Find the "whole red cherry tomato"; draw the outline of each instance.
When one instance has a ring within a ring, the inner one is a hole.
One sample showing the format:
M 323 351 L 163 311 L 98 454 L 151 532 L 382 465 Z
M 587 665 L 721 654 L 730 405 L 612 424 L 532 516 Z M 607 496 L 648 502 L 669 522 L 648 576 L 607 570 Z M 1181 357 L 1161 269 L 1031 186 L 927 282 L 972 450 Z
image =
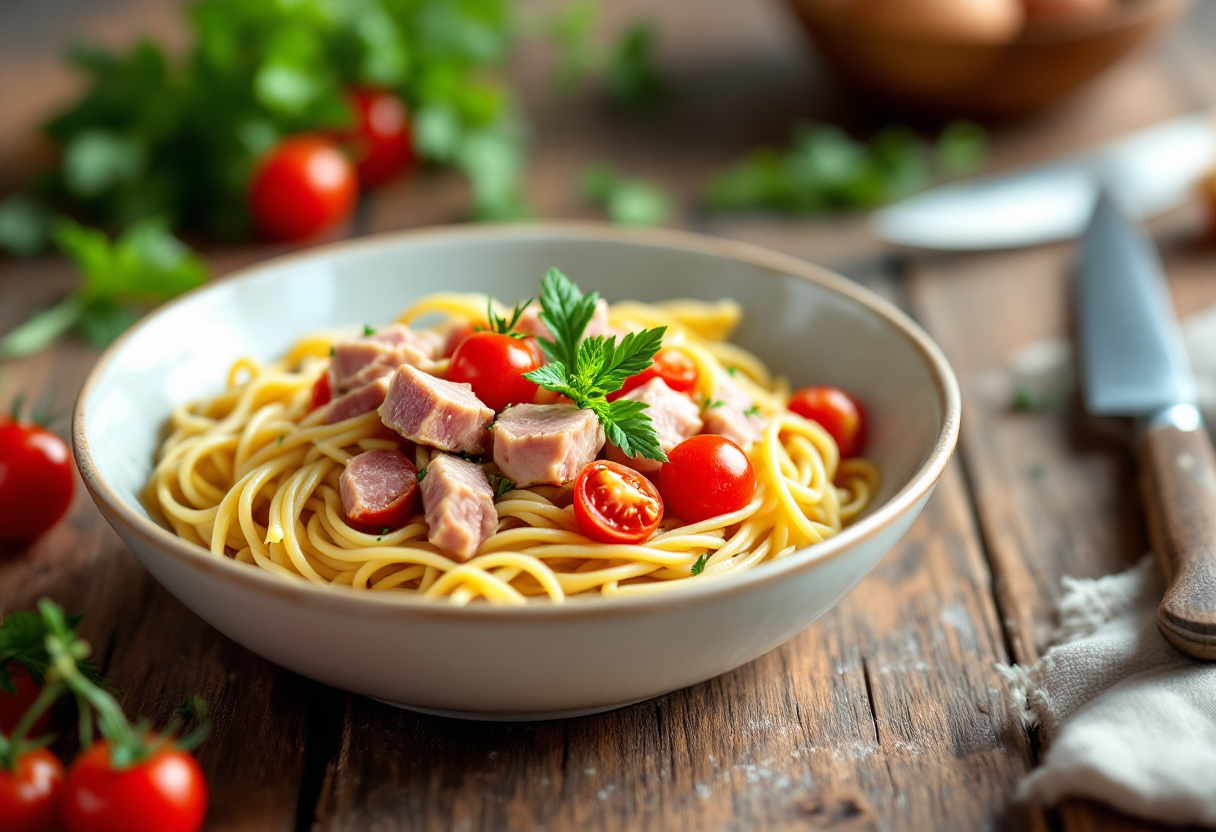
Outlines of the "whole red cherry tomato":
M 64 779 L 64 766 L 48 749 L 40 748 L 19 754 L 13 770 L 0 769 L 0 832 L 59 832 L 61 820 L 61 795 Z
M 694 523 L 740 510 L 752 500 L 756 486 L 756 474 L 751 461 L 739 446 L 722 436 L 702 434 L 684 441 L 668 453 L 668 462 L 662 465 L 657 476 L 659 489 L 668 508 L 684 522 Z
M 110 746 L 104 741 L 87 748 L 74 762 L 64 783 L 63 810 L 69 832 L 196 832 L 201 828 L 206 812 L 208 798 L 203 773 L 191 754 L 168 746 L 127 768 L 115 770 L 111 767 Z
M 690 393 L 695 389 L 699 376 L 696 364 L 682 351 L 675 349 L 662 349 L 656 354 L 650 367 L 638 374 L 626 379 L 621 389 L 605 397 L 610 401 L 614 401 L 625 393 L 642 385 L 654 378 L 662 378 L 669 388 L 677 392 Z
M 15 696 L 0 690 L 0 733 L 11 734 L 24 715 L 40 694 L 41 688 L 20 664 L 10 662 L 6 666 L 16 689 Z M 30 732 L 30 736 L 39 736 L 46 733 L 49 726 L 49 711 L 44 713 L 34 725 Z
M 448 373 L 449 381 L 471 384 L 473 391 L 486 406 L 497 412 L 512 404 L 531 403 L 536 395 L 538 385 L 522 377 L 524 373 L 538 369 L 545 361 L 534 338 L 519 338 L 495 332 L 481 331 L 473 334 L 461 342 L 452 355 Z
M 314 410 L 327 404 L 332 400 L 332 388 L 328 372 L 324 372 L 314 384 L 310 408 Z
M 799 389 L 792 395 L 788 404 L 789 410 L 818 423 L 832 436 L 838 446 L 841 458 L 854 457 L 862 451 L 866 437 L 866 416 L 863 408 L 855 399 L 837 388 L 824 386 Z
M 39 425 L 5 419 L 0 421 L 0 546 L 22 546 L 31 542 L 45 532 L 62 517 L 70 505 L 74 488 L 74 474 L 70 451 L 62 439 Z
M 575 480 L 574 491 L 574 512 L 581 532 L 592 539 L 605 543 L 635 544 L 648 539 L 658 526 L 664 514 L 663 498 L 651 482 L 635 470 L 611 461 L 597 460 L 584 467 Z
M 405 106 L 399 97 L 389 92 L 370 88 L 355 88 L 349 91 L 349 99 L 357 121 L 349 139 L 360 183 L 367 188 L 379 187 L 405 171 L 411 166 L 415 158 L 408 115 Z
M 320 136 L 303 134 L 286 138 L 274 147 L 261 162 L 252 179 L 249 194 L 250 211 L 257 229 L 267 238 L 289 241 L 305 239 L 336 225 L 350 216 L 356 203 L 358 188 L 355 169 L 334 143 Z

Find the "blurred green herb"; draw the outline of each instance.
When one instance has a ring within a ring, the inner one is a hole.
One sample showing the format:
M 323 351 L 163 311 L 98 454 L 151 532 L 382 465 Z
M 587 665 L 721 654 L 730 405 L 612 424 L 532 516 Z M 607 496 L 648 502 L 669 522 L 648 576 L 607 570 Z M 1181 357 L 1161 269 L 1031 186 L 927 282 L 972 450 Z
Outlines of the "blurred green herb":
M 144 310 L 200 285 L 209 278 L 206 265 L 168 231 L 166 223 L 158 218 L 137 221 L 112 242 L 102 231 L 86 228 L 66 218 L 55 221 L 53 235 L 56 245 L 78 268 L 82 278 L 79 287 L 58 304 L 34 316 L 0 340 L 0 358 L 24 356 L 39 352 L 70 331 L 74 331 L 94 346 L 101 347 L 110 343 L 138 319 Z
M 909 195 L 938 179 L 964 175 L 982 167 L 986 153 L 985 133 L 978 126 L 960 121 L 945 127 L 935 147 L 930 145 L 913 132 L 900 126 L 883 129 L 867 142 L 856 141 L 835 126 L 811 123 L 796 126 L 788 149 L 759 149 L 710 180 L 705 191 L 706 202 L 712 209 L 725 210 L 763 209 L 792 213 L 806 213 L 865 209 Z
M 1014 410 L 1024 412 L 1036 412 L 1051 409 L 1056 405 L 1056 398 L 1050 394 L 1023 387 L 1019 387 L 1014 391 L 1011 405 Z
M 584 196 L 589 202 L 604 209 L 612 222 L 624 225 L 656 225 L 664 222 L 672 215 L 672 201 L 666 192 L 654 185 L 643 180 L 626 177 L 607 164 L 602 163 L 586 169 L 581 176 L 581 189 Z
M 702 553 L 693 564 L 691 568 L 692 575 L 695 576 L 702 573 L 706 565 L 708 558 L 708 554 Z
M 559 62 L 553 77 L 559 86 L 568 89 L 590 76 L 602 76 L 605 91 L 610 101 L 623 109 L 636 110 L 645 108 L 658 102 L 666 91 L 666 84 L 655 62 L 657 35 L 653 25 L 645 21 L 636 21 L 628 25 L 611 46 L 602 49 L 593 37 L 601 12 L 599 0 L 571 0 L 540 26 L 542 31 L 559 49 Z
M 353 122 L 346 90 L 353 85 L 371 85 L 397 91 L 410 108 L 416 148 L 427 161 L 455 166 L 471 179 L 476 217 L 518 216 L 526 210 L 518 187 L 523 165 L 523 138 L 509 93 L 489 76 L 506 58 L 513 34 L 507 0 L 199 0 L 189 11 L 194 44 L 183 59 L 170 61 L 156 44 L 144 41 L 123 55 L 92 47 L 74 50 L 69 59 L 90 77 L 86 91 L 72 106 L 47 123 L 47 132 L 62 149 L 62 164 L 32 187 L 32 201 L 6 202 L 0 210 L 0 246 L 14 253 L 29 254 L 43 246 L 38 217 L 58 210 L 110 228 L 121 228 L 138 219 L 163 215 L 173 228 L 194 227 L 219 236 L 242 236 L 250 231 L 244 192 L 258 158 L 282 137 L 298 132 L 342 130 Z

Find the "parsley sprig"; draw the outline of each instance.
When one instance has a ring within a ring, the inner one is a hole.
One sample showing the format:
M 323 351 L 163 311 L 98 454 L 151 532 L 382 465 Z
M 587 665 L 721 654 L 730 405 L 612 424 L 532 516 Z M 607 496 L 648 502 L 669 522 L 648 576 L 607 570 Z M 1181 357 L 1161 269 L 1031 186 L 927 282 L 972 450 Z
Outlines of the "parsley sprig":
M 18 666 L 24 669 L 36 683 L 41 684 L 51 664 L 51 659 L 46 646 L 47 637 L 50 633 L 45 621 L 37 612 L 30 610 L 21 610 L 12 613 L 0 620 L 0 692 L 15 696 L 16 689 L 11 672 Z M 90 663 L 82 661 L 77 665 L 86 678 L 93 684 L 113 689 L 111 685 L 102 677 L 99 668 Z M 64 626 L 74 639 L 83 616 L 76 615 L 64 619 Z
M 594 313 L 599 293 L 583 294 L 578 287 L 557 269 L 551 267 L 541 285 L 541 319 L 554 335 L 553 340 L 537 339 L 551 362 L 523 376 L 544 388 L 566 396 L 580 408 L 592 410 L 603 425 L 608 440 L 628 456 L 667 461 L 650 416 L 643 413 L 648 404 L 625 399 L 608 402 L 606 396 L 621 389 L 626 379 L 641 372 L 650 366 L 661 344 L 666 328 L 662 327 L 626 334 L 618 344 L 616 336 L 583 338 L 583 334 Z

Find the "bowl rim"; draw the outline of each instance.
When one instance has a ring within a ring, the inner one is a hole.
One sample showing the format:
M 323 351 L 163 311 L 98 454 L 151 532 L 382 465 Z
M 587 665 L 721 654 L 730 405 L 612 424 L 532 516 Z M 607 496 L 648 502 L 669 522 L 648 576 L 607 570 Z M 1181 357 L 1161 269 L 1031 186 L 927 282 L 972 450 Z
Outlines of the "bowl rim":
M 87 376 L 73 410 L 72 435 L 74 456 L 87 489 L 108 521 L 186 567 L 285 600 L 364 616 L 453 619 L 497 619 L 514 621 L 544 617 L 597 618 L 633 614 L 639 611 L 697 605 L 746 592 L 826 563 L 893 524 L 934 488 L 953 452 L 960 430 L 961 396 L 956 376 L 941 350 L 917 323 L 888 301 L 848 279 L 803 260 L 746 243 L 671 229 L 628 229 L 597 222 L 561 221 L 480 226 L 442 226 L 370 235 L 278 255 L 224 275 L 165 304 L 144 317 L 105 350 Z M 103 479 L 94 460 L 84 423 L 92 393 L 115 358 L 144 326 L 176 306 L 230 283 L 308 259 L 343 256 L 353 251 L 462 237 L 490 240 L 541 238 L 599 241 L 656 246 L 722 257 L 756 266 L 774 276 L 791 276 L 817 283 L 864 306 L 901 334 L 925 361 L 938 395 L 942 420 L 930 454 L 898 492 L 862 520 L 833 537 L 776 561 L 767 561 L 730 578 L 695 582 L 660 593 L 610 598 L 601 595 L 560 604 L 538 602 L 515 606 L 480 604 L 456 606 L 399 594 L 314 584 L 306 580 L 292 582 L 190 543 L 136 510 Z

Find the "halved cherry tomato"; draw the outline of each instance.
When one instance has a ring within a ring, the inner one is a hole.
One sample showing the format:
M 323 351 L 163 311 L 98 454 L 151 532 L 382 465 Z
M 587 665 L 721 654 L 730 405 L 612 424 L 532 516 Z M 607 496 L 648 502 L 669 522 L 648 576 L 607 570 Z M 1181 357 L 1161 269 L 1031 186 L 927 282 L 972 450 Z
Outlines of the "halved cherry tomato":
M 328 371 L 321 375 L 315 383 L 312 392 L 311 409 L 314 410 L 327 404 L 332 400 L 332 389 Z
M 684 441 L 668 453 L 668 462 L 662 465 L 657 476 L 659 489 L 668 508 L 684 522 L 694 523 L 743 509 L 753 499 L 756 486 L 756 474 L 751 461 L 738 445 L 719 435 L 701 434 Z
M 531 403 L 536 395 L 538 385 L 523 378 L 523 374 L 538 369 L 544 362 L 543 356 L 534 338 L 518 338 L 505 334 L 483 331 L 474 333 L 459 344 L 451 358 L 448 374 L 449 381 L 470 384 L 477 397 L 488 407 L 497 412 L 512 404 Z
M 61 809 L 60 798 L 65 774 L 63 764 L 48 749 L 40 748 L 20 754 L 12 771 L 0 768 L 0 832 L 57 832 L 61 827 Z
M 249 206 L 254 223 L 262 234 L 270 239 L 292 241 L 308 238 L 345 220 L 353 211 L 358 196 L 358 185 L 354 167 L 333 142 L 316 135 L 301 134 L 284 139 L 267 154 L 254 173 L 249 189 Z
M 355 88 L 349 91 L 349 98 L 356 120 L 354 129 L 349 137 L 360 182 L 364 187 L 375 188 L 388 182 L 411 166 L 415 158 L 408 115 L 405 106 L 399 97 L 389 92 L 370 88 Z
M 11 734 L 24 715 L 40 694 L 41 688 L 21 665 L 11 661 L 6 666 L 16 689 L 15 696 L 0 690 L 0 733 Z M 49 710 L 40 717 L 31 730 L 30 736 L 38 736 L 45 734 L 49 726 Z M 0 832 L 4 829 L 0 823 Z
M 614 401 L 625 393 L 640 386 L 654 378 L 662 378 L 669 388 L 677 392 L 690 393 L 695 389 L 699 376 L 696 364 L 683 351 L 675 349 L 662 349 L 656 354 L 650 367 L 635 375 L 626 379 L 621 389 L 605 397 L 610 401 Z
M 202 771 L 191 754 L 168 746 L 158 751 L 149 758 L 121 770 L 111 768 L 110 747 L 104 740 L 88 748 L 74 762 L 64 784 L 63 811 L 69 832 L 196 832 L 201 828 L 206 812 L 208 795 Z
M 792 395 L 788 404 L 789 410 L 818 423 L 832 436 L 838 446 L 842 458 L 853 457 L 860 453 L 865 443 L 867 426 L 865 411 L 856 400 L 838 388 L 822 386 L 799 389 Z
M 35 424 L 3 419 L 0 423 L 0 548 L 28 544 L 44 533 L 62 517 L 70 505 L 74 489 L 73 463 L 66 443 L 53 433 Z
M 649 480 L 632 469 L 611 461 L 597 460 L 584 467 L 575 480 L 574 491 L 574 511 L 581 533 L 599 542 L 632 544 L 644 541 L 654 532 L 663 516 L 664 504 L 659 492 Z

